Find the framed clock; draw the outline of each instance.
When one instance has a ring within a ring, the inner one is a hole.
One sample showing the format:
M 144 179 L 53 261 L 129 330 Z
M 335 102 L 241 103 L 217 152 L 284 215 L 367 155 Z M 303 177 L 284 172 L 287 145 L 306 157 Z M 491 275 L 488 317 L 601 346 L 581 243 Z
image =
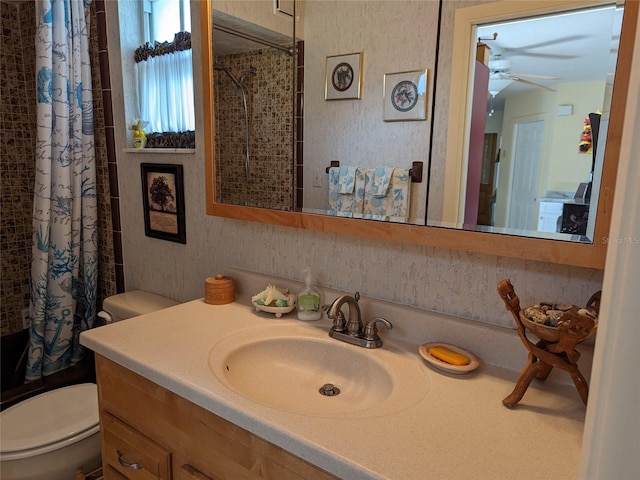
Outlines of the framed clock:
M 426 114 L 427 70 L 417 70 L 404 72 L 384 74 L 384 121 L 397 121 L 426 120 Z

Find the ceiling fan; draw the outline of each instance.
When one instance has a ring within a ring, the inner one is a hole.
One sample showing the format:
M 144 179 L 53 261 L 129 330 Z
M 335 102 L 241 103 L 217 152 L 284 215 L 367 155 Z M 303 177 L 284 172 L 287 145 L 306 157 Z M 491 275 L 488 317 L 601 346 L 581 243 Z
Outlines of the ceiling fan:
M 556 80 L 560 78 L 558 77 L 521 73 L 511 72 L 512 65 L 510 61 L 502 57 L 504 50 L 495 49 L 494 53 L 488 65 L 490 71 L 489 90 L 492 96 L 496 95 L 514 81 L 540 88 L 550 91 L 555 92 L 556 90 L 528 79 L 541 80 Z

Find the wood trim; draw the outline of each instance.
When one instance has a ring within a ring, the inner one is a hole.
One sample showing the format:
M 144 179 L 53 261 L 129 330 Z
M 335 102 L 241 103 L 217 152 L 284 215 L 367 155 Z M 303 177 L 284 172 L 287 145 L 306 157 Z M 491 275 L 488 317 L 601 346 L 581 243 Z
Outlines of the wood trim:
M 215 201 L 214 150 L 214 141 L 213 76 L 213 69 L 208 67 L 213 65 L 212 34 L 212 13 L 210 0 L 199 2 L 200 10 L 201 54 L 203 82 L 202 86 L 204 145 L 206 193 L 206 210 L 208 215 L 213 215 L 211 208 Z
M 612 99 L 611 110 L 617 114 L 610 117 L 604 161 L 605 168 L 603 168 L 594 235 L 594 243 L 603 245 L 603 256 L 606 256 L 607 237 L 610 229 L 616 180 L 620 155 L 631 70 L 631 60 L 634 55 L 634 41 L 636 37 L 640 0 L 626 0 L 622 26 Z
M 534 239 L 505 235 L 498 236 L 494 234 L 470 231 L 373 221 L 304 213 L 278 211 L 258 208 L 219 204 L 212 204 L 210 214 L 220 217 L 329 233 L 333 233 L 392 242 L 455 250 L 460 250 L 477 253 L 599 269 L 603 269 L 606 252 L 606 244 L 580 244 L 549 240 Z
M 615 117 L 611 117 L 605 159 L 593 244 L 585 244 L 443 228 L 389 223 L 294 212 L 288 212 L 215 203 L 214 178 L 212 87 L 212 69 L 203 68 L 203 85 L 207 195 L 207 214 L 220 217 L 295 228 L 401 243 L 552 263 L 598 269 L 604 269 L 615 183 L 630 72 L 630 62 L 623 60 L 632 58 L 638 11 L 639 0 L 627 0 L 621 37 L 619 59 L 611 109 L 616 112 Z M 201 23 L 203 43 L 203 67 L 211 64 L 211 42 L 209 1 L 201 3 Z M 573 0 L 564 2 L 568 7 L 586 3 Z M 540 8 L 547 8 L 555 2 L 537 2 Z M 521 2 L 533 6 L 535 2 Z M 588 4 L 603 3 L 597 0 Z

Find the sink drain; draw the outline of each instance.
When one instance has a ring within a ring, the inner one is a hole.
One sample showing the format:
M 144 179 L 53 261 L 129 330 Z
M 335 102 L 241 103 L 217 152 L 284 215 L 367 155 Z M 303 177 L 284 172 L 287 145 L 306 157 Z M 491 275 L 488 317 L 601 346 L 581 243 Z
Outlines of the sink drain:
M 327 383 L 322 386 L 319 390 L 320 393 L 325 396 L 335 396 L 339 394 L 340 393 L 340 389 L 332 384 L 331 383 Z

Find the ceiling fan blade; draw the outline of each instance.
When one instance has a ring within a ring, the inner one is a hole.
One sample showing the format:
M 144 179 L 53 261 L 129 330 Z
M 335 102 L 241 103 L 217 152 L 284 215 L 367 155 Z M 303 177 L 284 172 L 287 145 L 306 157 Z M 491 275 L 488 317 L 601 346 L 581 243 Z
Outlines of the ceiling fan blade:
M 509 74 L 514 76 L 517 77 L 522 77 L 535 79 L 546 80 L 559 80 L 560 78 L 561 77 L 551 76 L 540 75 L 534 74 L 530 74 L 515 72 L 509 72 Z
M 509 75 L 513 80 L 529 85 L 545 89 L 552 92 L 556 92 L 556 90 L 538 83 L 527 80 L 511 75 Z
M 529 51 L 529 47 L 523 47 L 521 48 L 511 48 L 507 49 L 499 48 L 493 48 L 492 51 L 494 58 L 500 58 L 504 55 L 520 56 L 524 56 L 536 58 L 563 59 L 571 59 L 578 58 L 580 55 L 570 54 L 550 53 Z
M 509 51 L 514 53 L 515 55 L 520 56 L 524 56 L 538 58 L 563 59 L 573 59 L 578 58 L 578 55 L 552 54 L 550 53 L 541 53 L 529 52 L 524 50 L 518 49 L 514 49 Z
M 516 48 L 509 48 L 509 51 L 523 51 L 550 46 L 555 46 L 560 43 L 585 40 L 590 37 L 587 35 L 578 34 L 580 35 L 572 35 L 557 39 L 549 40 L 531 44 Z

